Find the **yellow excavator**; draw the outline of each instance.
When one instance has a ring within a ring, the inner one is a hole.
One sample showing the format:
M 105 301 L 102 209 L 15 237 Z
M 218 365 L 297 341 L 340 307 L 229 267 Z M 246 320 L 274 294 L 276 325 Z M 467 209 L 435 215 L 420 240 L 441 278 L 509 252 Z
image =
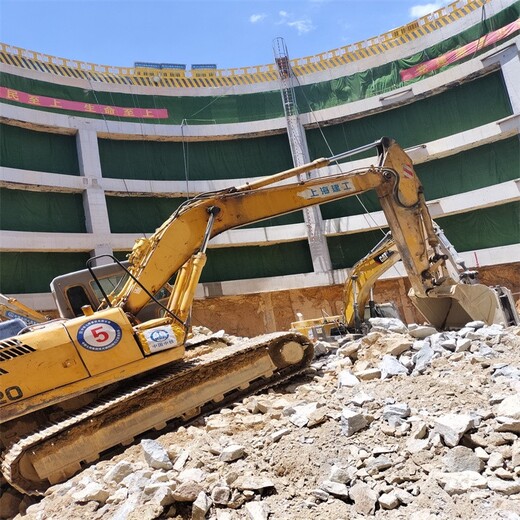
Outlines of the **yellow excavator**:
M 299 320 L 291 323 L 291 330 L 304 334 L 314 341 L 320 340 L 333 341 L 340 339 L 346 335 L 366 333 L 369 329 L 369 318 L 379 317 L 396 318 L 401 319 L 398 308 L 393 302 L 375 303 L 373 296 L 373 287 L 378 279 L 401 259 L 396 243 L 392 237 L 391 232 L 387 232 L 377 245 L 364 257 L 355 264 L 345 281 L 343 291 L 343 310 L 341 315 L 330 316 L 323 312 L 322 317 L 303 320 L 302 314 L 298 316 Z M 451 275 L 456 283 L 477 284 L 478 272 L 467 269 L 464 262 L 439 226 L 433 221 L 433 228 L 439 240 L 439 248 L 446 261 L 446 266 L 451 266 Z M 517 324 L 519 320 L 509 291 L 496 287 L 495 291 L 504 301 L 502 305 L 506 312 L 504 313 L 505 325 Z
M 379 277 L 397 263 L 400 259 L 396 245 L 389 231 L 378 244 L 364 257 L 355 264 L 345 281 L 343 289 L 343 310 L 341 315 L 328 316 L 324 313 L 322 317 L 304 320 L 303 318 L 291 323 L 291 330 L 304 334 L 314 341 L 319 340 L 332 341 L 348 334 L 362 334 L 367 319 L 371 317 L 384 317 L 399 318 L 398 308 L 391 302 L 376 304 L 373 299 L 373 286 Z
M 27 325 L 32 325 L 49 320 L 50 318 L 44 314 L 27 306 L 13 297 L 10 297 L 0 293 L 0 322 L 7 322 L 15 319 L 22 320 Z
M 503 308 L 495 290 L 487 286 L 462 284 L 449 276 L 425 201 L 422 186 L 414 171 L 411 159 L 393 139 L 384 138 L 374 143 L 242 185 L 199 195 L 185 202 L 150 238 L 137 240 L 130 255 L 126 281 L 110 293 L 101 286 L 102 302 L 96 309 L 85 303 L 80 316 L 33 325 L 22 334 L 0 341 L 0 439 L 2 447 L 1 473 L 10 484 L 26 494 L 41 494 L 49 485 L 65 480 L 115 446 L 127 444 L 144 432 L 165 427 L 169 422 L 187 419 L 242 396 L 288 379 L 306 368 L 313 357 L 313 345 L 306 336 L 292 332 L 280 332 L 234 342 L 215 337 L 203 339 L 190 335 L 190 309 L 204 263 L 209 240 L 224 231 L 261 220 L 375 189 L 414 291 L 411 296 L 431 323 L 438 327 L 462 326 L 469 320 L 479 319 L 488 323 L 505 322 Z M 329 166 L 370 148 L 378 149 L 377 165 L 335 174 L 310 177 L 306 173 Z M 135 317 L 173 279 L 173 286 L 162 316 L 144 320 Z M 277 184 L 295 176 L 296 182 Z

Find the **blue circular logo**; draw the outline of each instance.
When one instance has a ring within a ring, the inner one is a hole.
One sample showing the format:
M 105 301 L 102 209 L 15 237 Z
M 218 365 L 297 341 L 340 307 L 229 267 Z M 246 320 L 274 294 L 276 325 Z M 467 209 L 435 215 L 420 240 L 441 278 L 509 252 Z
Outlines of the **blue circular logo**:
M 78 331 L 77 335 L 77 339 L 81 346 L 92 351 L 105 351 L 111 349 L 121 341 L 122 335 L 121 327 L 116 322 L 105 319 L 94 319 L 83 324 Z
M 157 342 L 165 341 L 165 340 L 169 339 L 169 333 L 163 329 L 158 329 L 160 330 L 155 330 L 151 333 L 150 337 L 152 341 Z

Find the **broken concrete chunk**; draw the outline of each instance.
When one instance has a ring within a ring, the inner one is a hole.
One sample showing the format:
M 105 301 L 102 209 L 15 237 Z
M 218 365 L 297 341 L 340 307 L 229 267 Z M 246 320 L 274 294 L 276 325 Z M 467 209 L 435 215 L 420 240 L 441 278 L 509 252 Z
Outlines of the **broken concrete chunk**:
M 341 422 L 341 431 L 343 435 L 350 436 L 366 427 L 368 423 L 364 415 L 356 411 L 346 408 L 342 409 Z
M 378 501 L 380 505 L 383 509 L 394 509 L 399 506 L 400 502 L 396 494 L 394 493 L 385 493 L 381 495 L 380 495 L 378 499 Z
M 245 510 L 247 511 L 248 516 L 250 520 L 267 520 L 269 516 L 269 509 L 267 505 L 262 502 L 257 501 L 248 502 L 245 506 Z
M 396 318 L 369 318 L 369 322 L 371 326 L 374 331 L 385 331 L 394 332 L 398 333 L 405 334 L 408 330 L 405 324 L 400 320 Z
M 354 502 L 354 507 L 357 513 L 364 515 L 374 514 L 378 498 L 378 493 L 365 483 L 359 482 L 350 488 L 349 496 Z
M 520 419 L 516 419 L 509 417 L 499 416 L 495 418 L 499 424 L 496 429 L 497 432 L 510 432 L 520 434 Z
M 505 480 L 498 478 L 490 478 L 488 481 L 488 486 L 491 490 L 507 495 L 511 495 L 515 494 L 520 493 L 520 481 Z
M 403 423 L 405 418 L 409 417 L 411 412 L 409 405 L 405 403 L 397 403 L 391 404 L 385 406 L 383 410 L 383 417 L 390 425 L 394 427 L 398 426 Z
M 354 395 L 350 401 L 353 404 L 357 406 L 363 406 L 367 403 L 372 402 L 374 401 L 374 397 L 364 392 L 357 393 L 359 394 Z
M 204 491 L 201 491 L 193 503 L 192 510 L 192 520 L 203 520 L 206 516 L 206 514 L 210 508 L 212 504 L 212 500 L 206 495 Z
M 175 501 L 182 502 L 194 502 L 197 498 L 203 489 L 202 485 L 200 483 L 192 481 L 187 481 L 178 485 L 173 492 L 173 497 Z
M 409 324 L 408 331 L 409 335 L 417 339 L 424 339 L 433 334 L 437 333 L 437 331 L 434 327 L 426 325 L 416 325 L 413 327 Z
M 124 460 L 119 462 L 108 471 L 105 475 L 103 480 L 108 484 L 117 484 L 121 482 L 125 477 L 131 474 L 135 471 L 135 466 L 128 461 Z
M 292 431 L 288 428 L 284 428 L 279 430 L 278 430 L 270 434 L 270 437 L 273 442 L 277 442 L 278 441 L 284 436 L 290 433 Z
M 347 486 L 343 483 L 333 481 L 329 480 L 322 481 L 321 487 L 323 490 L 332 495 L 337 497 L 348 498 L 349 496 L 349 490 Z
M 300 405 L 294 406 L 292 408 L 293 413 L 289 415 L 289 421 L 293 424 L 301 428 L 307 425 L 309 421 L 309 416 L 318 409 L 318 405 L 316 402 L 313 402 Z
M 353 387 L 359 384 L 360 382 L 358 378 L 349 370 L 345 370 L 341 371 L 338 377 L 338 383 L 340 387 Z
M 512 418 L 520 420 L 520 394 L 515 394 L 505 398 L 497 407 L 496 412 L 496 416 L 503 416 Z
M 481 489 L 487 487 L 487 480 L 485 477 L 474 471 L 464 471 L 460 472 L 446 473 L 436 475 L 437 479 L 447 493 L 451 495 L 456 494 L 461 494 L 473 489 Z
M 464 434 L 475 425 L 475 419 L 473 416 L 462 414 L 455 414 L 447 414 L 440 417 L 434 422 L 434 431 L 440 435 L 446 445 L 450 447 L 453 447 L 457 445 Z
M 222 485 L 218 485 L 213 488 L 211 494 L 211 498 L 215 504 L 221 505 L 225 505 L 229 502 L 231 495 L 231 489 L 227 486 Z
M 337 467 L 338 466 L 333 466 L 330 473 L 329 478 L 328 480 L 334 482 L 340 483 L 342 484 L 346 484 L 350 482 L 351 478 L 349 474 L 345 469 Z
M 241 490 L 249 490 L 256 491 L 261 490 L 267 488 L 275 487 L 274 482 L 270 479 L 266 477 L 260 476 L 240 476 L 230 484 L 233 488 Z
M 388 355 L 384 355 L 379 365 L 381 372 L 381 379 L 390 378 L 401 374 L 406 375 L 408 374 L 408 369 L 397 360 L 394 356 Z
M 380 379 L 381 377 L 381 370 L 378 368 L 367 368 L 369 369 L 360 370 L 360 371 L 356 370 L 355 373 L 356 377 L 363 381 L 367 381 L 375 379 Z
M 220 459 L 224 462 L 232 462 L 237 460 L 241 458 L 245 455 L 245 448 L 240 445 L 232 445 L 225 447 L 222 451 L 220 455 Z
M 156 441 L 151 439 L 141 439 L 141 445 L 145 459 L 149 466 L 155 469 L 172 469 L 173 465 L 168 456 L 166 449 Z
M 89 482 L 84 488 L 76 492 L 72 496 L 73 500 L 77 502 L 82 503 L 86 502 L 93 501 L 101 503 L 105 503 L 109 497 L 110 493 L 104 489 L 102 485 L 96 482 Z
M 201 482 L 205 480 L 206 476 L 205 472 L 199 468 L 191 468 L 184 470 L 178 475 L 177 480 L 180 482 L 190 481 Z
M 469 448 L 462 446 L 457 446 L 448 451 L 444 459 L 445 468 L 448 473 L 467 471 L 481 472 L 484 467 L 483 461 Z
M 414 371 L 417 373 L 422 373 L 430 365 L 435 353 L 431 346 L 429 344 L 425 343 L 419 351 L 412 357 L 412 361 L 415 363 Z

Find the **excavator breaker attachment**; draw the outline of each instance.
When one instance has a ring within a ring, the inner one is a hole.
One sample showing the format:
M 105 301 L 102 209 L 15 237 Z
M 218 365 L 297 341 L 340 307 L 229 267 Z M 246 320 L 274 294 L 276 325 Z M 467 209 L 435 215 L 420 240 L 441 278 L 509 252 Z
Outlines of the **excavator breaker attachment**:
M 426 297 L 422 297 L 415 294 L 412 288 L 408 294 L 412 302 L 430 324 L 439 329 L 454 329 L 463 327 L 468 322 L 478 320 L 487 324 L 500 323 L 507 326 L 518 322 L 518 315 L 512 323 L 503 306 L 500 297 L 495 288 L 479 284 L 457 284 L 435 288 L 430 291 Z

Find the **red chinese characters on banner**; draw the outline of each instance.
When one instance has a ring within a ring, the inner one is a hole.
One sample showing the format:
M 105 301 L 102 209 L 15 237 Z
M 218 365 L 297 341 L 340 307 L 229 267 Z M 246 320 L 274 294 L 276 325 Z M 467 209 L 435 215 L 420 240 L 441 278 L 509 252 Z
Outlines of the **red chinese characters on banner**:
M 49 108 L 54 108 L 103 115 L 130 118 L 161 119 L 168 118 L 168 109 L 155 109 L 122 107 L 88 103 L 54 98 L 32 94 L 4 87 L 0 87 L 0 99 L 14 101 L 28 105 Z
M 511 35 L 516 31 L 520 29 L 520 19 L 517 20 L 470 43 L 457 49 L 444 54 L 439 57 L 422 63 L 410 68 L 400 71 L 401 81 L 407 81 L 421 76 L 462 59 L 470 55 Z

